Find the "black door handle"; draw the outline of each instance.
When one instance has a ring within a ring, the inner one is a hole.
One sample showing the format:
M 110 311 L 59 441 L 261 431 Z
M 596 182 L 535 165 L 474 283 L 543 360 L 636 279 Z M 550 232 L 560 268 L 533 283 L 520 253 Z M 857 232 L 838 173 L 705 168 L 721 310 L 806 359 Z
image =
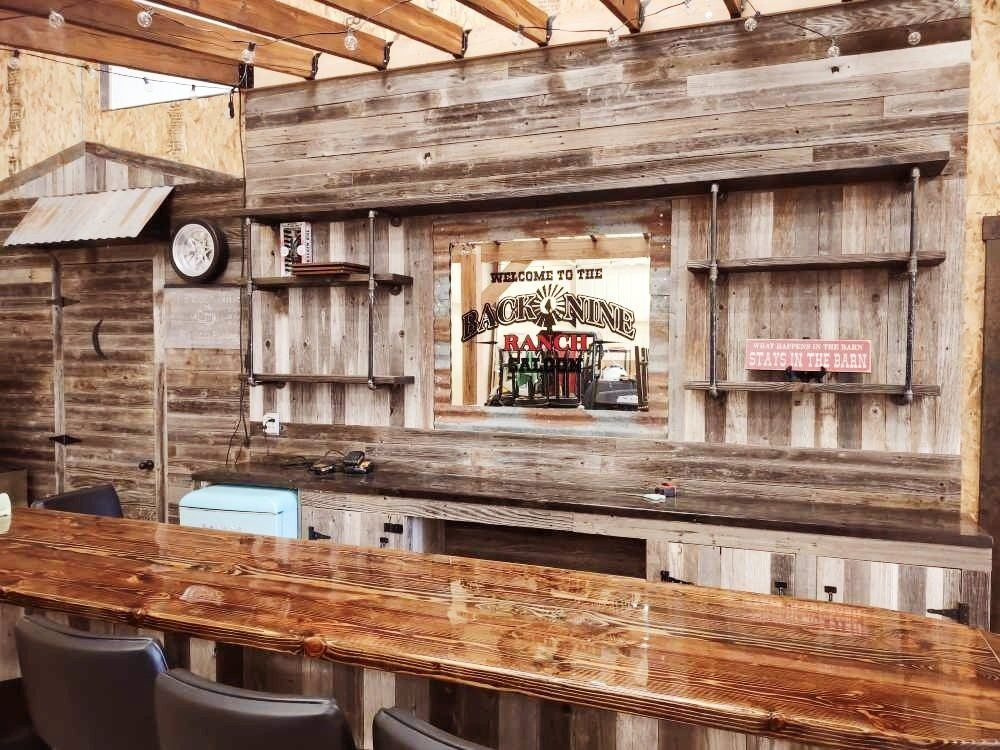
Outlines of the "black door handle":
M 146 459 L 139 462 L 138 468 L 142 470 L 149 471 L 153 469 L 155 465 L 153 460 L 149 459 Z

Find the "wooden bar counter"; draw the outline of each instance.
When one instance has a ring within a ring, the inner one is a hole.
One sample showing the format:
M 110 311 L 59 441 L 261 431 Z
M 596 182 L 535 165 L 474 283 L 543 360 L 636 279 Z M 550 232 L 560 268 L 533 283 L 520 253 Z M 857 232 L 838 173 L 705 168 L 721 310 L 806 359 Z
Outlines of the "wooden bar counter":
M 460 558 L 280 539 L 17 508 L 8 531 L 0 537 L 0 602 L 37 607 L 275 652 L 294 654 L 635 714 L 838 748 L 1000 748 L 1000 661 L 989 635 L 979 630 L 895 612 L 677 585 L 655 585 L 628 578 Z

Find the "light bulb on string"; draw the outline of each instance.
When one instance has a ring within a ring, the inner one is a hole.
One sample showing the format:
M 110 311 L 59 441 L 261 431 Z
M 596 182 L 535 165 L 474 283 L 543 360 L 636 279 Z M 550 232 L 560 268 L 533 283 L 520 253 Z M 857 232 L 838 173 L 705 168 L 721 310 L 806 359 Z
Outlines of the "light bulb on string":
M 254 65 L 256 58 L 256 54 L 255 50 L 256 46 L 256 42 L 249 42 L 247 46 L 240 54 L 240 61 L 247 65 Z
M 606 41 L 609 48 L 613 48 L 619 46 L 620 39 L 617 29 L 611 27 L 608 32 Z
M 744 28 L 746 32 L 751 33 L 757 29 L 759 25 L 758 19 L 754 16 L 750 16 L 745 19 L 744 24 Z
M 152 86 L 150 80 L 145 77 L 143 78 L 144 90 L 148 93 L 152 93 Z
M 61 29 L 65 24 L 65 17 L 58 10 L 52 9 L 48 17 L 48 22 L 51 28 L 56 29 Z
M 9 70 L 14 71 L 18 70 L 21 66 L 20 50 L 13 50 L 10 56 L 7 61 L 7 66 Z
M 426 0 L 426 6 L 429 11 L 434 12 L 438 10 L 439 4 L 439 0 Z
M 706 8 L 704 14 L 705 20 L 710 20 L 714 17 L 714 13 L 711 7 L 710 0 L 706 4 Z
M 837 43 L 836 39 L 832 39 L 826 53 L 828 58 L 834 58 L 839 57 L 841 53 L 841 49 Z
M 519 25 L 515 31 L 512 40 L 512 46 L 515 48 L 520 48 L 524 42 L 523 27 Z
M 150 28 L 153 23 L 153 12 L 147 8 L 137 12 L 137 23 L 141 28 L 146 29 Z
M 357 50 L 359 43 L 358 39 L 354 32 L 353 28 L 349 27 L 346 32 L 344 40 L 344 46 L 349 51 L 353 51 Z
M 922 40 L 922 34 L 918 31 L 914 30 L 910 31 L 907 37 L 907 43 L 911 46 L 915 46 L 919 45 Z

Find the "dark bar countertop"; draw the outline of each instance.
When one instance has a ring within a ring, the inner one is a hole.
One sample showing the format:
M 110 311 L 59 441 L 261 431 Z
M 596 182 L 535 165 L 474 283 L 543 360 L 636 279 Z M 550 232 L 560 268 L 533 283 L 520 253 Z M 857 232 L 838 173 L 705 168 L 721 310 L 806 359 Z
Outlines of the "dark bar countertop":
M 368 476 L 352 476 L 339 473 L 322 477 L 313 475 L 303 468 L 265 462 L 255 462 L 193 473 L 192 479 L 199 482 L 255 485 L 348 494 L 373 495 L 597 514 L 658 520 L 923 543 L 945 544 L 988 549 L 993 545 L 990 536 L 969 519 L 956 512 L 927 509 L 867 507 L 857 505 L 779 500 L 762 502 L 759 498 L 679 487 L 678 496 L 656 504 L 642 497 L 652 487 L 603 487 L 585 483 L 548 483 L 507 477 L 499 479 L 436 472 L 426 473 L 395 469 L 391 463 L 381 464 Z
M 445 556 L 363 548 L 37 510 L 15 509 L 10 528 L 0 535 L 0 602 L 45 608 L 246 646 L 468 684 L 601 708 L 838 748 L 1000 748 L 1000 664 L 991 635 L 976 629 L 887 610 L 639 581 L 629 578 Z

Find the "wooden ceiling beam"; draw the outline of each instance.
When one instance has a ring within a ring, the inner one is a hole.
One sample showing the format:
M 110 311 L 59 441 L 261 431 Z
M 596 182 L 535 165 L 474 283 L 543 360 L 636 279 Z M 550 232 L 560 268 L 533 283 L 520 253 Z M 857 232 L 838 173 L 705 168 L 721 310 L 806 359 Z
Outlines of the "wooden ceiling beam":
M 644 7 L 641 0 L 602 0 L 605 6 L 633 33 L 641 31 L 645 16 Z
M 735 19 L 740 18 L 743 14 L 743 10 L 744 0 L 724 0 L 724 3 L 731 18 Z
M 451 54 L 457 58 L 463 57 L 467 47 L 467 32 L 458 25 L 410 2 L 401 4 L 399 0 L 318 0 L 324 4 L 337 9 L 361 19 L 370 19 L 372 23 Z
M 236 85 L 238 78 L 238 66 L 231 61 L 202 53 L 188 52 L 182 55 L 174 48 L 152 42 L 131 39 L 68 23 L 60 29 L 53 29 L 46 19 L 0 9 L 0 45 L 27 51 L 57 55 L 89 62 L 127 67 L 155 73 L 201 80 L 228 86 Z
M 237 65 L 240 55 L 250 41 L 256 44 L 256 66 L 303 78 L 315 78 L 317 53 L 285 43 L 273 43 L 265 37 L 188 17 L 181 17 L 155 7 L 153 25 L 148 28 L 139 27 L 136 14 L 143 8 L 131 0 L 101 0 L 101 3 L 79 3 L 67 5 L 62 12 L 67 21 L 73 24 L 137 39 L 155 42 L 187 51 L 201 52 L 230 60 Z M 0 8 L 43 17 L 47 17 L 52 5 L 51 0 L 0 0 Z
M 520 30 L 524 36 L 541 46 L 545 46 L 550 41 L 552 30 L 552 17 L 528 0 L 458 0 L 463 4 L 489 18 L 495 22 L 515 31 Z
M 355 30 L 358 45 L 355 51 L 348 50 L 344 43 L 347 27 L 340 23 L 275 0 L 153 0 L 157 5 L 169 7 L 241 29 L 273 38 L 295 37 L 291 42 L 299 46 L 384 69 L 388 66 L 389 43 L 375 35 Z

